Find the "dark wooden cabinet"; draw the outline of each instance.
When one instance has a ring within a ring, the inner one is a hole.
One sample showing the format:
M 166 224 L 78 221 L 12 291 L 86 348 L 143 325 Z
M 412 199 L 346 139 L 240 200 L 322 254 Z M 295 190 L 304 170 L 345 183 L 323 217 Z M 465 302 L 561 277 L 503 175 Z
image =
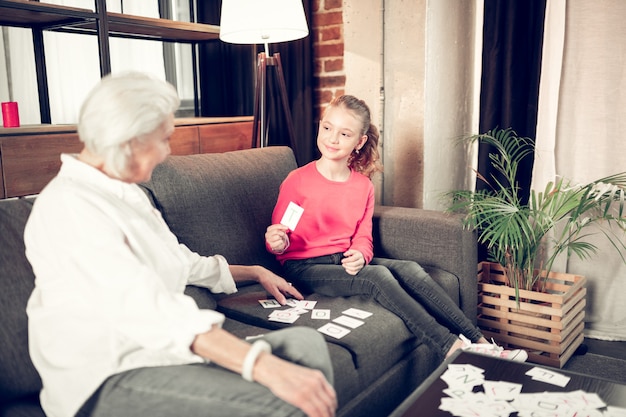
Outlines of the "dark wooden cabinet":
M 48 125 L 50 126 L 36 126 L 8 129 L 0 128 L 0 198 L 17 197 L 36 194 L 55 176 L 60 167 L 60 153 L 76 153 L 83 149 L 74 125 L 60 126 Z M 176 128 L 170 140 L 172 155 L 184 155 L 202 153 L 216 153 L 251 148 L 252 117 L 234 117 L 232 118 L 193 118 L 176 120 Z

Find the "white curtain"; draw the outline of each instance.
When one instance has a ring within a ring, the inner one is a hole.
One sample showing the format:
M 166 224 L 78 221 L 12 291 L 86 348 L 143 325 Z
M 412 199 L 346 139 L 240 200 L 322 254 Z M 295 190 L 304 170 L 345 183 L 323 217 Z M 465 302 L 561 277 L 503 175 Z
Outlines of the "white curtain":
M 622 137 L 626 124 L 626 24 L 626 3 L 622 0 L 600 0 L 592 2 L 577 0 L 548 0 L 547 6 L 537 131 L 537 151 L 533 176 L 533 189 L 540 190 L 557 175 L 582 183 L 626 170 L 626 141 Z M 594 242 L 599 248 L 598 254 L 591 260 L 580 260 L 575 257 L 563 262 L 559 269 L 586 276 L 587 280 L 586 337 L 613 340 L 626 340 L 626 304 L 622 298 L 626 290 L 626 267 L 612 246 L 599 238 Z

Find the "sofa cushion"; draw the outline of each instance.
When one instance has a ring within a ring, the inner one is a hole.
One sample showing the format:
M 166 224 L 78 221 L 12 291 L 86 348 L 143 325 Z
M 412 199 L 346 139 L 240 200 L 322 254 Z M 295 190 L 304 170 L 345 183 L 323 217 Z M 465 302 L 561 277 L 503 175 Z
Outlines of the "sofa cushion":
M 10 400 L 36 393 L 42 388 L 41 381 L 30 359 L 28 347 L 28 325 L 26 311 L 26 305 L 29 297 L 34 287 L 34 275 L 25 254 L 23 238 L 24 227 L 32 207 L 32 201 L 26 199 L 0 200 L 0 260 L 0 276 L 2 280 L 3 286 L 0 290 L 0 306 L 2 306 L 2 319 L 0 323 L 0 344 L 2 351 L 0 358 L 0 402 L 6 402 Z
M 154 170 L 151 181 L 143 185 L 147 192 L 175 235 L 191 249 L 203 255 L 221 254 L 232 264 L 259 264 L 276 271 L 278 264 L 274 257 L 265 250 L 264 233 L 271 220 L 271 213 L 276 201 L 280 184 L 289 172 L 297 167 L 292 150 L 286 147 L 270 147 L 217 154 L 203 154 L 183 156 L 171 156 Z
M 355 308 L 372 313 L 370 317 L 363 319 L 364 324 L 354 329 L 340 339 L 325 335 L 327 342 L 344 347 L 351 353 L 354 365 L 365 379 L 376 378 L 408 353 L 414 349 L 417 344 L 416 340 L 399 317 L 385 309 L 369 298 L 360 296 L 344 297 L 328 297 L 317 294 L 306 296 L 307 300 L 317 301 L 315 309 L 329 309 L 331 313 L 330 320 L 311 319 L 311 314 L 302 314 L 293 325 L 268 320 L 269 315 L 274 309 L 263 308 L 258 301 L 268 298 L 266 291 L 259 285 L 244 287 L 236 294 L 218 297 L 218 309 L 228 317 L 260 327 L 270 329 L 279 329 L 294 325 L 311 327 L 316 329 L 344 314 L 341 313 L 350 308 Z M 286 306 L 278 309 L 284 310 L 290 308 Z

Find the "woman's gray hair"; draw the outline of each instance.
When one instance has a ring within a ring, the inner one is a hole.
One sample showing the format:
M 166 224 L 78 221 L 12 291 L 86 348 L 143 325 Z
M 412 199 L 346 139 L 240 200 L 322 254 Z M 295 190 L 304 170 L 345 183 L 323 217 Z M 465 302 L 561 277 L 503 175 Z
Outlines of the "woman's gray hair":
M 79 114 L 78 131 L 79 138 L 90 152 L 104 159 L 106 165 L 115 174 L 121 177 L 127 170 L 131 153 L 130 141 L 134 139 L 141 140 L 143 136 L 154 131 L 172 114 L 178 109 L 180 102 L 176 89 L 167 82 L 142 73 L 126 73 L 117 75 L 111 74 L 104 77 L 89 94 L 82 106 Z

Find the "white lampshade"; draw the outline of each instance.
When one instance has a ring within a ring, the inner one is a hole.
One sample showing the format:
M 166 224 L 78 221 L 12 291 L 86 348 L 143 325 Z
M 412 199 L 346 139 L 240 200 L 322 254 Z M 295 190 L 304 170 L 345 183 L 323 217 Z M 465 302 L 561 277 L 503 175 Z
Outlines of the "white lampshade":
M 263 44 L 283 42 L 304 38 L 309 33 L 303 5 L 301 0 L 222 0 L 220 31 L 220 39 L 225 42 L 239 44 Z

